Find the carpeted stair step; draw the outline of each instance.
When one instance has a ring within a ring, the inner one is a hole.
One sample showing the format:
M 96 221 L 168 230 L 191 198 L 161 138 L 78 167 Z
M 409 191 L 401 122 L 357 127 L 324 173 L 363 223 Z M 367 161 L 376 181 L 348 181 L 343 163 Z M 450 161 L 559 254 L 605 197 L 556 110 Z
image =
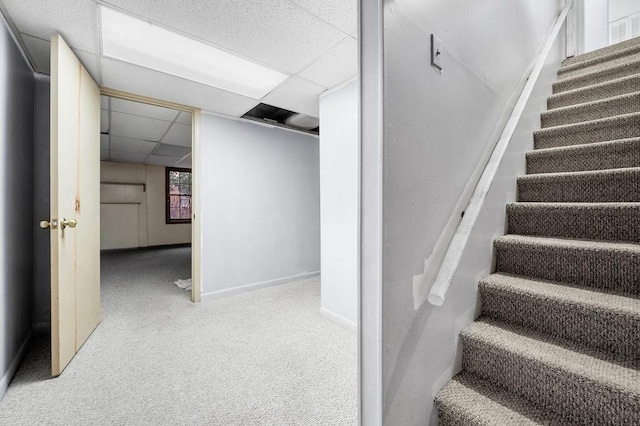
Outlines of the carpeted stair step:
M 614 50 L 608 53 L 602 53 L 590 58 L 583 58 L 579 61 L 575 61 L 576 56 L 564 62 L 558 73 L 559 76 L 563 74 L 581 69 L 588 69 L 598 65 L 607 63 L 611 64 L 619 60 L 624 60 L 624 58 L 628 58 L 636 54 L 640 53 L 640 42 L 634 41 L 633 44 L 626 46 L 616 46 L 617 50 Z M 572 60 L 575 62 L 568 62 Z
M 552 90 L 554 94 L 589 86 L 611 80 L 640 73 L 640 60 L 636 59 L 634 60 L 610 66 L 603 69 L 598 69 L 594 71 L 559 80 L 552 85 Z
M 517 276 L 502 274 L 493 274 L 480 282 L 479 289 L 482 302 L 482 315 L 491 318 L 569 340 L 601 350 L 618 354 L 621 359 L 633 360 L 640 358 L 640 340 L 629 336 L 640 336 L 640 299 L 589 288 L 543 280 L 535 280 Z
M 534 132 L 534 145 L 535 149 L 549 148 L 562 146 L 579 145 L 590 143 L 632 138 L 640 136 L 640 113 L 632 113 L 585 122 L 546 128 Z
M 597 288 L 601 288 L 627 294 L 640 294 L 640 244 L 551 238 L 533 236 L 507 235 L 493 240 L 496 254 L 496 272 L 517 275 L 537 279 L 543 279 Z
M 631 39 L 589 52 L 568 58 L 563 63 L 563 67 L 571 66 L 578 63 L 582 63 L 596 59 L 606 57 L 612 54 L 618 53 L 619 54 L 625 54 L 627 50 L 640 44 L 640 37 L 636 37 Z
M 463 372 L 452 379 L 438 394 L 435 401 L 438 411 L 438 418 L 440 426 L 459 426 L 466 425 L 473 426 L 477 425 L 492 426 L 519 425 L 548 425 L 555 426 L 566 425 L 566 420 L 538 408 L 519 397 L 472 374 Z
M 523 202 L 594 203 L 609 202 L 640 202 L 640 168 L 625 168 L 623 169 L 615 169 L 595 171 L 538 174 L 521 176 L 517 178 L 518 196 L 518 201 Z
M 541 127 L 545 128 L 591 121 L 614 116 L 640 112 L 640 91 L 634 93 L 626 94 L 592 102 L 564 107 L 541 113 Z
M 640 242 L 640 203 L 512 203 L 507 206 L 508 234 L 562 238 L 586 239 L 591 240 L 629 242 Z
M 552 173 L 597 170 L 636 167 L 640 167 L 640 137 L 621 140 L 580 145 L 535 150 L 526 153 L 527 174 Z
M 547 100 L 547 106 L 548 110 L 574 105 L 582 104 L 630 93 L 637 92 L 640 85 L 640 74 L 636 74 L 625 77 L 564 92 L 550 96 Z
M 580 345 L 562 340 L 551 339 L 536 332 L 486 319 L 482 319 L 473 323 L 460 333 L 463 344 L 463 369 L 511 392 L 538 406 L 541 410 L 548 410 L 570 423 L 628 426 L 640 424 L 640 371 L 630 362 L 628 366 L 606 353 L 587 351 Z
M 564 79 L 599 71 L 616 66 L 633 62 L 640 60 L 640 45 L 636 45 L 631 48 L 618 52 L 614 55 L 601 56 L 590 61 L 586 61 L 576 64 L 562 67 L 558 72 L 558 81 L 564 80 Z

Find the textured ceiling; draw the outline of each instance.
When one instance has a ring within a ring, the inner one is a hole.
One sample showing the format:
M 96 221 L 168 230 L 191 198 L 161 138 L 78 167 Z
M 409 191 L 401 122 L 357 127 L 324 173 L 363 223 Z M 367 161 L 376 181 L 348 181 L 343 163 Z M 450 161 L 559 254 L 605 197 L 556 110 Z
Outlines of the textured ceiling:
M 101 161 L 108 161 L 138 163 L 191 168 L 191 113 L 110 97 L 101 96 Z
M 238 117 L 261 102 L 318 117 L 318 94 L 357 76 L 357 0 L 181 0 L 177 1 L 153 0 L 0 0 L 0 8 L 17 30 L 35 68 L 40 72 L 49 73 L 49 40 L 53 34 L 60 33 L 100 86 L 187 105 L 226 115 Z M 176 32 L 221 48 L 287 74 L 291 77 L 262 99 L 254 99 L 102 56 L 99 26 L 100 14 L 98 5 L 111 7 Z

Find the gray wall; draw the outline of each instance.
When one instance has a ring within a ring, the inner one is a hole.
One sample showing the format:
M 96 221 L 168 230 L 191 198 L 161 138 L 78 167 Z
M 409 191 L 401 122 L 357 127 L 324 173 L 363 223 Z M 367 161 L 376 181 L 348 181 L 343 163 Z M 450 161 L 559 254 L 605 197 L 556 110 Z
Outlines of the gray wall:
M 34 216 L 32 195 L 34 182 L 34 74 L 21 54 L 5 25 L 4 20 L 0 17 L 0 195 L 0 272 L 0 378 L 0 397 L 4 394 L 11 373 L 19 361 L 16 357 L 32 329 L 33 307 L 33 239 L 37 225 L 31 220 Z
M 462 259 L 469 269 L 454 282 L 450 299 L 441 307 L 426 306 L 414 311 L 414 279 L 424 274 L 425 264 L 439 248 L 437 242 L 449 229 L 452 233 L 480 172 L 524 83 L 524 77 L 559 13 L 559 2 L 555 0 L 499 1 L 443 0 L 424 2 L 398 0 L 383 3 L 384 36 L 378 39 L 380 28 L 368 27 L 375 33 L 368 37 L 363 33 L 363 59 L 374 57 L 377 43 L 384 48 L 382 101 L 383 141 L 380 160 L 375 156 L 376 135 L 363 130 L 373 122 L 363 122 L 362 161 L 363 224 L 362 233 L 362 342 L 371 348 L 377 332 L 381 340 L 381 360 L 363 355 L 363 374 L 375 376 L 378 372 L 375 362 L 379 362 L 381 395 L 380 408 L 376 407 L 375 396 L 366 395 L 363 419 L 379 408 L 379 418 L 386 424 L 427 424 L 434 419 L 432 397 L 456 371 L 457 334 L 476 314 L 476 281 L 490 271 L 491 236 L 504 229 L 480 229 L 484 238 Z M 429 37 L 433 32 L 443 40 L 443 73 L 429 66 Z M 367 83 L 375 93 L 375 74 L 381 71 L 363 69 L 363 92 Z M 368 120 L 377 113 L 367 105 L 367 94 L 363 93 L 363 120 Z M 380 288 L 376 287 L 375 270 L 367 265 L 380 258 L 382 263 L 376 266 L 381 276 Z M 375 300 L 375 291 L 380 293 L 381 312 L 365 304 Z M 382 201 L 376 206 L 376 186 L 380 180 Z M 503 209 L 507 194 L 491 200 Z M 515 173 L 506 182 L 515 186 Z M 377 242 L 382 248 L 381 254 L 373 247 Z M 381 330 L 375 330 L 375 321 L 380 321 Z M 380 240 L 376 241 L 376 232 L 383 232 Z M 381 215 L 381 223 L 375 223 L 377 214 Z M 363 377 L 363 383 L 376 383 Z
M 199 160 L 201 186 L 202 260 L 202 296 L 204 300 L 275 284 L 317 273 L 320 267 L 319 153 L 317 137 L 203 113 L 200 128 L 200 151 Z
M 35 170 L 34 177 L 35 181 L 34 194 L 34 223 L 49 218 L 50 210 L 50 77 L 42 74 L 36 74 L 35 130 Z M 50 231 L 37 229 L 35 233 L 34 262 L 34 324 L 37 332 L 45 332 L 50 330 L 51 308 L 50 300 L 51 288 L 50 251 Z

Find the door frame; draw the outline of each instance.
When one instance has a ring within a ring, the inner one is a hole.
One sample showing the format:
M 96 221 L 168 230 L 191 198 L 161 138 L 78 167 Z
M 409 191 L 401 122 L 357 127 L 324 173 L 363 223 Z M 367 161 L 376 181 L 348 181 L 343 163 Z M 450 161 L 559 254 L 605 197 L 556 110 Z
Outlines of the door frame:
M 184 105 L 143 96 L 108 88 L 100 87 L 101 95 L 157 106 L 188 112 L 192 114 L 192 169 L 192 230 L 191 245 L 192 249 L 191 274 L 192 281 L 191 300 L 196 303 L 201 301 L 201 235 L 200 172 L 197 160 L 199 157 L 199 131 L 201 116 L 201 110 L 197 108 Z

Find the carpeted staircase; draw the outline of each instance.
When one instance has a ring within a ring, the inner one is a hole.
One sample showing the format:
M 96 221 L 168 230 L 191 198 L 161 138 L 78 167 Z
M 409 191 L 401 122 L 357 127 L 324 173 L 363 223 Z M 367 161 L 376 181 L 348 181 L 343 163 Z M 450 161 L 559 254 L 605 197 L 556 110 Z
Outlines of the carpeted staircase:
M 481 317 L 460 333 L 463 350 L 463 370 L 438 393 L 436 401 L 441 425 L 523 425 L 527 424 L 640 425 L 640 37 L 601 50 L 567 59 L 560 70 L 545 112 L 541 116 L 542 129 L 534 133 L 534 151 L 527 153 L 527 175 L 518 178 L 518 202 L 507 205 L 508 235 L 495 240 L 496 272 L 480 282 Z

